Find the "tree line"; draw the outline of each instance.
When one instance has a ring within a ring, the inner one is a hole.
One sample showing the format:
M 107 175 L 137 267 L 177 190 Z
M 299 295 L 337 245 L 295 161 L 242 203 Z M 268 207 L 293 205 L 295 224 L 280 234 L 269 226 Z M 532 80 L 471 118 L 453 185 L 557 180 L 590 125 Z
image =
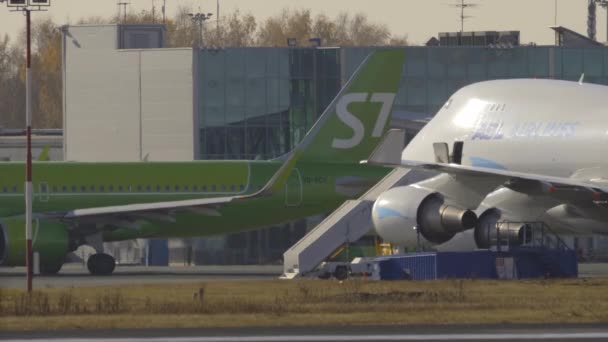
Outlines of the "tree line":
M 295 38 L 300 46 L 308 46 L 310 38 L 319 38 L 323 46 L 370 46 L 407 45 L 407 35 L 394 36 L 384 24 L 370 22 L 365 14 L 349 14 L 345 12 L 331 18 L 323 14 L 313 15 L 309 9 L 289 10 L 285 9 L 277 14 L 259 22 L 254 16 L 237 10 L 224 16 L 219 20 L 208 20 L 203 27 L 203 46 L 213 48 L 266 46 L 270 47 L 287 46 L 287 38 Z M 32 29 L 32 42 L 33 46 L 32 65 L 33 78 L 32 100 L 33 128 L 62 128 L 62 118 L 61 32 L 58 24 L 47 18 L 34 18 Z M 22 128 L 25 123 L 25 31 L 12 39 L 7 35 L 0 37 L 0 127 L 9 128 Z M 198 40 L 199 30 L 193 23 L 189 15 L 194 10 L 189 7 L 180 7 L 174 17 L 166 19 L 166 46 L 171 47 L 190 47 Z M 140 24 L 159 23 L 160 19 L 150 11 L 127 14 L 126 19 L 115 16 L 110 18 L 92 17 L 78 20 L 76 24 L 108 24 L 115 23 Z

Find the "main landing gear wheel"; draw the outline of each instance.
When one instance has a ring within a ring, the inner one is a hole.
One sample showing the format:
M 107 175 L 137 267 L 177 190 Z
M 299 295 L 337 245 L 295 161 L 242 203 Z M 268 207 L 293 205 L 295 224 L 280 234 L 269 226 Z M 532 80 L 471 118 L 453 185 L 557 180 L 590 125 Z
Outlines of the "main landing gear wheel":
M 62 263 L 58 263 L 54 264 L 40 264 L 40 273 L 43 275 L 56 275 L 61 269 L 63 265 Z
M 90 273 L 94 275 L 108 275 L 112 274 L 115 268 L 115 259 L 111 256 L 107 254 L 102 253 L 98 253 L 90 256 L 87 262 L 87 266 Z

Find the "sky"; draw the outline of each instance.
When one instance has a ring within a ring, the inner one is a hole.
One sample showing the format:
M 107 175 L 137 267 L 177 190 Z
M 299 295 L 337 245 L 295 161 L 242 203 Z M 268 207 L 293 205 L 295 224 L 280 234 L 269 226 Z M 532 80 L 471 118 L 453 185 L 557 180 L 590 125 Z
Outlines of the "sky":
M 437 36 L 437 32 L 456 31 L 460 29 L 460 9 L 451 6 L 461 0 L 220 0 L 220 15 L 238 9 L 242 12 L 253 14 L 260 21 L 270 16 L 278 14 L 283 8 L 297 9 L 302 8 L 312 9 L 313 14 L 323 13 L 332 17 L 343 11 L 351 13 L 361 12 L 366 13 L 371 22 L 386 24 L 393 34 L 400 35 L 407 34 L 411 44 L 424 44 L 431 36 Z M 587 5 L 588 0 L 467 0 L 479 5 L 467 11 L 466 15 L 473 16 L 465 21 L 465 31 L 504 30 L 520 30 L 522 43 L 535 43 L 539 45 L 550 45 L 554 43 L 554 32 L 548 28 L 554 25 L 557 11 L 557 25 L 565 26 L 586 35 Z M 83 17 L 97 16 L 108 17 L 117 13 L 117 0 L 51 0 L 52 5 L 47 12 L 33 13 L 34 17 L 49 15 L 60 25 L 74 22 Z M 0 37 L 7 33 L 13 37 L 25 26 L 25 20 L 22 14 L 10 12 L 5 4 L 0 4 Z M 167 13 L 170 17 L 179 5 L 190 5 L 204 12 L 216 13 L 216 0 L 167 0 Z M 128 10 L 135 12 L 151 8 L 154 2 L 158 11 L 163 0 L 127 0 L 130 4 Z M 598 7 L 598 20 L 597 24 L 598 40 L 606 41 L 606 11 Z

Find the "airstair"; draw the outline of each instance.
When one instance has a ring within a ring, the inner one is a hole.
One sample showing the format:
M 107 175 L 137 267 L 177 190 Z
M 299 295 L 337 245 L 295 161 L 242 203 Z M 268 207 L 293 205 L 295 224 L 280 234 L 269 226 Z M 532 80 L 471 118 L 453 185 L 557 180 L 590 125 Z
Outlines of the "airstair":
M 415 181 L 410 175 L 409 169 L 401 168 L 396 168 L 365 194 L 358 199 L 347 201 L 288 250 L 284 254 L 284 272 L 281 279 L 293 279 L 305 275 L 313 270 L 338 248 L 344 244 L 357 241 L 372 228 L 371 211 L 374 201 L 378 195 L 390 188 Z
M 496 251 L 498 257 L 502 257 L 513 258 L 515 265 L 514 273 L 520 278 L 555 277 L 559 278 L 576 277 L 578 274 L 578 265 L 576 252 L 572 249 L 545 223 L 541 221 L 539 222 L 508 222 L 517 225 L 524 225 L 523 240 L 521 244 L 512 245 L 509 240 L 499 235 L 495 245 L 492 249 Z

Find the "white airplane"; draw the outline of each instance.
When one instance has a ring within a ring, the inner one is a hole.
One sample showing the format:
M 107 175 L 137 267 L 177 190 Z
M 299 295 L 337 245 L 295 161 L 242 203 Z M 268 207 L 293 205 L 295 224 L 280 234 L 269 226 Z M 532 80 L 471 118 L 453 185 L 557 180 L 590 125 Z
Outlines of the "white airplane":
M 608 87 L 567 81 L 524 79 L 488 81 L 466 86 L 454 94 L 437 114 L 402 151 L 400 167 L 434 172 L 434 177 L 406 186 L 399 186 L 383 192 L 374 202 L 372 218 L 376 231 L 385 241 L 402 246 L 415 244 L 419 238 L 426 244 L 446 246 L 452 245 L 450 249 L 488 248 L 492 243 L 497 229 L 500 236 L 508 236 L 513 243 L 521 242 L 525 233 L 524 222 L 543 221 L 557 234 L 608 234 L 608 160 L 603 160 L 608 154 Z

